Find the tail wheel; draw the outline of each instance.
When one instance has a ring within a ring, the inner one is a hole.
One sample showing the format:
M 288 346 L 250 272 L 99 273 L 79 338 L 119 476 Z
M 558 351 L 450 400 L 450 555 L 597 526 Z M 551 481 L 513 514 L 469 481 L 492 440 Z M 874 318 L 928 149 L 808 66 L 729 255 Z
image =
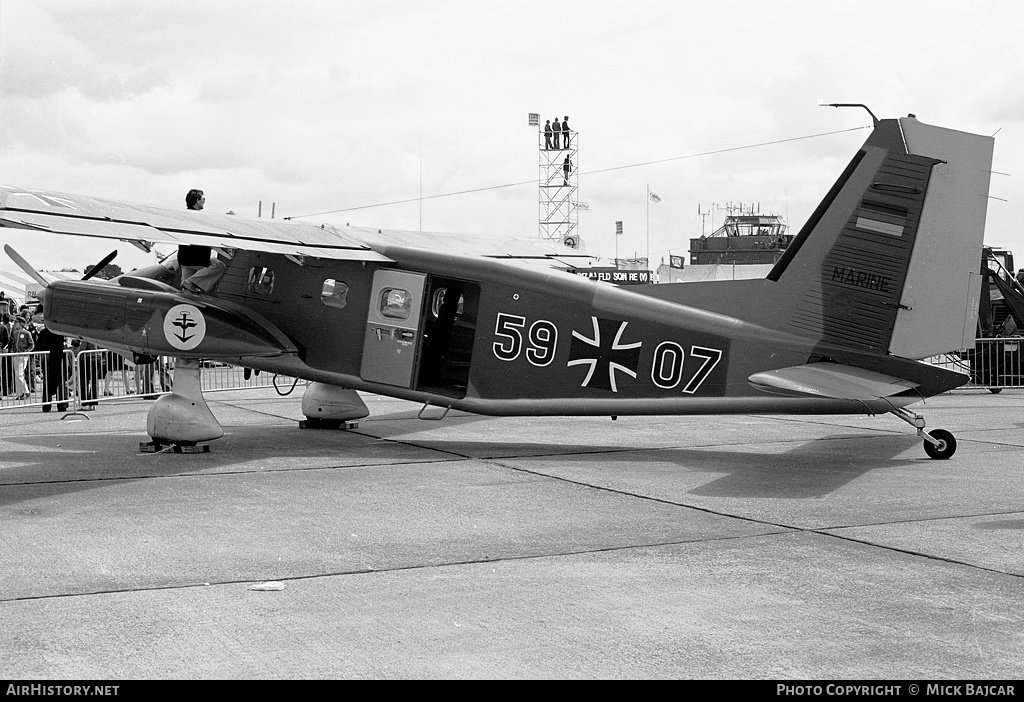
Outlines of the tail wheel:
M 955 452 L 957 447 L 957 443 L 953 435 L 948 431 L 941 429 L 936 429 L 927 433 L 933 438 L 937 440 L 939 444 L 935 445 L 927 441 L 924 442 L 924 449 L 927 455 L 933 459 L 949 459 Z

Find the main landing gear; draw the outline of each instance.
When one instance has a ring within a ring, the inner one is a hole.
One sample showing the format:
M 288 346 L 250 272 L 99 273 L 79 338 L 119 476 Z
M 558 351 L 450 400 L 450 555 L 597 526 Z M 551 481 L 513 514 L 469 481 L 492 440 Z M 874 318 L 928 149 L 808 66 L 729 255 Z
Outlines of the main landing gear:
M 951 433 L 943 429 L 935 429 L 928 432 L 924 432 L 925 420 L 923 416 L 903 408 L 897 408 L 890 412 L 917 429 L 917 434 L 923 439 L 925 452 L 931 459 L 948 459 L 955 453 L 957 446 L 955 438 Z
M 354 429 L 359 426 L 356 420 L 369 416 L 369 410 L 355 390 L 317 382 L 308 385 L 301 402 L 301 410 L 307 419 L 299 422 L 300 429 Z
M 173 392 L 156 399 L 147 416 L 147 432 L 153 441 L 139 446 L 142 452 L 155 452 L 171 446 L 177 453 L 209 451 L 208 446 L 195 448 L 197 444 L 214 440 L 223 436 L 223 430 L 204 400 L 201 388 L 201 366 L 198 360 L 176 358 L 173 376 Z

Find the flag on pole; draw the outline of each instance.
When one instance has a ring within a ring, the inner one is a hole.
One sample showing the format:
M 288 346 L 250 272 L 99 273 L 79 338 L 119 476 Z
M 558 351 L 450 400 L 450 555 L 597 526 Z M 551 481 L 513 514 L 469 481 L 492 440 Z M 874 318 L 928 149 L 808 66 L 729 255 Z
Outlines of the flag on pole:
M 651 202 L 653 202 L 657 203 L 662 201 L 662 200 L 655 192 L 651 191 L 649 194 L 649 198 Z

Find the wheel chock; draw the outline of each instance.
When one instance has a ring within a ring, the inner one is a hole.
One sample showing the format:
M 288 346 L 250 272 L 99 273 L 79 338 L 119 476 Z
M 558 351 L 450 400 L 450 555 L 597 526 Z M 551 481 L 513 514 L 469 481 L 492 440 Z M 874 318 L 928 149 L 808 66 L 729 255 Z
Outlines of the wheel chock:
M 341 430 L 349 430 L 356 429 L 360 426 L 358 422 L 334 419 L 307 418 L 298 422 L 300 429 L 318 429 Z
M 210 444 L 180 443 L 165 443 L 154 441 L 139 443 L 139 449 L 141 453 L 157 453 L 167 451 L 178 454 L 189 454 L 210 453 Z

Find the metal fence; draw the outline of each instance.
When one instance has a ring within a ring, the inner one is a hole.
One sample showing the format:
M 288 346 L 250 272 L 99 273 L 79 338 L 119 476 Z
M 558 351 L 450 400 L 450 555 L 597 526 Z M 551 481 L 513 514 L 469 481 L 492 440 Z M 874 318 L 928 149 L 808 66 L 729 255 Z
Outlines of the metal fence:
M 54 407 L 59 411 L 70 409 L 90 409 L 102 402 L 136 397 L 154 398 L 171 390 L 173 383 L 173 357 L 161 357 L 151 364 L 135 364 L 119 354 L 103 349 L 81 351 L 67 349 L 62 353 L 37 352 L 0 354 L 0 410 L 30 406 L 41 406 L 45 412 Z M 205 362 L 202 374 L 202 388 L 204 392 L 211 392 L 275 386 L 283 393 L 295 385 L 297 380 L 214 362 Z
M 68 349 L 51 357 L 50 352 L 8 353 L 0 354 L 0 410 L 37 405 L 46 409 L 56 405 L 58 410 L 88 408 L 102 402 L 136 397 L 153 398 L 172 389 L 174 358 L 161 357 L 151 364 L 135 364 L 119 354 L 103 349 L 80 351 Z M 969 389 L 986 388 L 998 393 L 1002 388 L 1024 388 L 1024 337 L 977 339 L 974 348 L 930 358 L 923 362 L 970 375 L 970 382 L 962 387 Z M 285 395 L 299 380 L 250 370 L 215 362 L 205 362 L 202 374 L 202 390 L 206 392 L 272 387 Z
M 1024 387 L 1024 370 L 1022 370 L 1022 351 L 1024 351 L 1024 338 L 1018 337 L 977 339 L 974 348 L 927 359 L 929 363 L 948 369 L 968 374 L 971 381 L 963 388 L 987 388 L 996 393 L 1004 388 L 1017 388 Z

